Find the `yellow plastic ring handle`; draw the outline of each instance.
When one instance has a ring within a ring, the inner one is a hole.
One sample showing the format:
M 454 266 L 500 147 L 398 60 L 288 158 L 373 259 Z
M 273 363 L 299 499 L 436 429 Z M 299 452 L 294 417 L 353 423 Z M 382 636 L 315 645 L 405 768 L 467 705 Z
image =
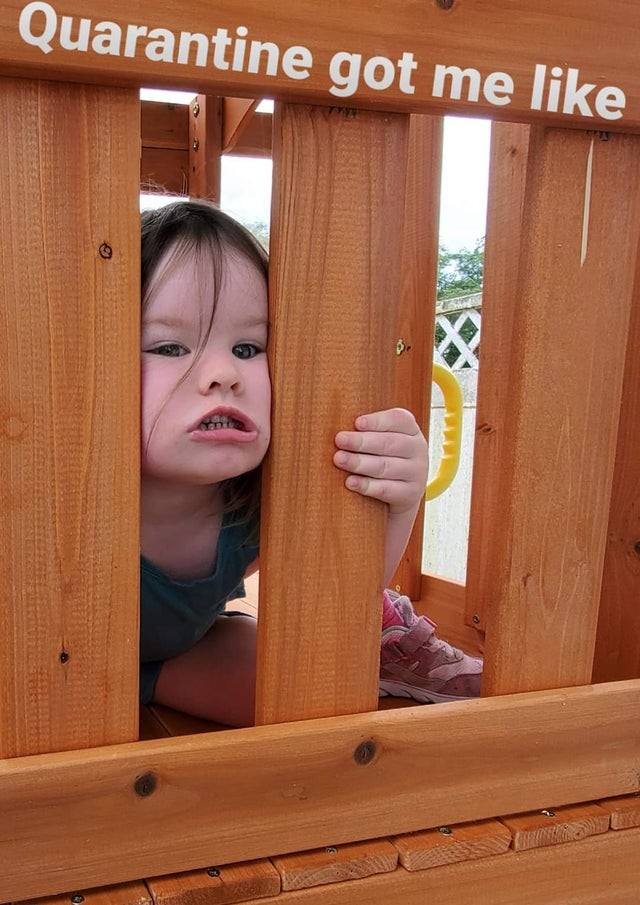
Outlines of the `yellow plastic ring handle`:
M 434 363 L 432 376 L 435 383 L 439 386 L 444 398 L 444 405 L 445 409 L 441 456 L 437 472 L 426 488 L 425 498 L 428 502 L 443 493 L 451 484 L 457 472 L 459 465 L 462 432 L 463 398 L 460 385 L 452 372 L 442 365 Z

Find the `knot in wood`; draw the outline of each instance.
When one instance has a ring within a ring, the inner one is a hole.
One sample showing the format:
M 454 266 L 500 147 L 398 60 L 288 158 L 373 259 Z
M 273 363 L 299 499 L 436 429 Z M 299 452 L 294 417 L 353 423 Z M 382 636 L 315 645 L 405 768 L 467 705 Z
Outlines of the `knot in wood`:
M 136 794 L 141 797 L 147 797 L 154 793 L 157 786 L 157 778 L 151 771 L 138 777 L 134 784 L 134 790 Z
M 375 742 L 372 740 L 368 740 L 358 745 L 354 752 L 354 759 L 358 765 L 368 765 L 374 758 L 377 750 Z

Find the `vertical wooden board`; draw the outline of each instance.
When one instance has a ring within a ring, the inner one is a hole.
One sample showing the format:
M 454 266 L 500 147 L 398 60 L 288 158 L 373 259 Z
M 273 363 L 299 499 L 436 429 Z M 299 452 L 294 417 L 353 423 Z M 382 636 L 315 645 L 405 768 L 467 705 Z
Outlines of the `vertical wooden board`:
M 198 94 L 189 106 L 189 166 L 188 193 L 191 197 L 206 198 L 219 205 L 221 196 L 222 99 L 214 95 Z
M 416 115 L 410 117 L 406 202 L 403 235 L 402 287 L 397 332 L 398 342 L 396 364 L 396 404 L 413 412 L 428 438 L 429 420 L 438 259 L 438 231 L 442 150 L 442 118 Z M 420 598 L 421 589 L 424 504 L 418 514 L 412 535 L 392 582 L 397 590 L 415 600 Z
M 608 141 L 592 134 L 555 130 L 531 131 L 518 290 L 520 303 L 514 314 L 511 378 L 507 408 L 511 412 L 506 429 L 500 482 L 501 518 L 493 527 L 490 555 L 496 573 L 487 627 L 487 647 L 483 691 L 493 694 L 584 684 L 590 680 L 613 468 L 623 369 L 619 341 L 626 336 L 631 303 L 640 213 L 640 138 L 614 135 Z
M 502 518 L 502 502 L 500 494 L 500 475 L 503 459 L 506 425 L 510 417 L 509 398 L 511 358 L 509 352 L 513 341 L 514 317 L 519 301 L 516 289 L 521 247 L 522 221 L 530 126 L 520 124 L 492 123 L 492 133 L 482 301 L 482 335 L 480 351 L 467 567 L 465 621 L 484 632 L 487 602 L 495 595 L 495 565 L 492 559 L 494 525 Z
M 267 858 L 206 869 L 153 878 L 146 881 L 155 905 L 227 905 L 277 895 L 281 889 L 280 874 Z
M 0 612 L 0 756 L 8 757 L 132 740 L 137 737 L 138 499 L 139 220 L 137 198 L 139 174 L 139 99 L 135 91 L 8 79 L 0 81 L 0 198 L 1 407 L 3 426 L 1 437 L 0 580 L 3 602 Z
M 626 356 L 623 389 L 613 483 L 594 659 L 593 681 L 599 682 L 640 677 L 640 531 L 640 388 L 640 273 L 638 271 L 626 345 Z M 624 339 L 620 337 L 619 354 L 623 354 Z
M 272 328 L 273 438 L 264 476 L 258 656 L 257 721 L 262 723 L 372 710 L 377 702 L 384 534 L 386 515 L 384 504 L 345 490 L 344 475 L 332 465 L 335 432 L 353 427 L 355 416 L 390 406 L 392 398 L 406 175 L 408 116 L 350 110 L 284 106 L 274 132 L 274 204 L 271 276 Z

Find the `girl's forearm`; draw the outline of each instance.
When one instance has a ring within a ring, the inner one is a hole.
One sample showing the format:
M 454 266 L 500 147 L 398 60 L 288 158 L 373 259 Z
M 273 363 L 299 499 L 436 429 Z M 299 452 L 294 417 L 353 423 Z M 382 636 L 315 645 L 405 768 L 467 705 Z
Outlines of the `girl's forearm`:
M 400 513 L 389 512 L 387 520 L 386 537 L 384 559 L 384 585 L 388 586 L 407 546 L 419 508 L 419 502 L 416 507 Z

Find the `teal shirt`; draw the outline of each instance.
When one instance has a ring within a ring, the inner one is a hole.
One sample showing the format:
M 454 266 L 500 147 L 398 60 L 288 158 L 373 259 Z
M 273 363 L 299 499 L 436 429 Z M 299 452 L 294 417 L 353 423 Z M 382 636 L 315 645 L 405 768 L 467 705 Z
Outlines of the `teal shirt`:
M 191 581 L 181 581 L 169 577 L 145 557 L 141 557 L 140 570 L 141 589 L 140 638 L 140 698 L 142 703 L 147 703 L 152 699 L 156 681 L 164 660 L 184 652 L 194 646 L 207 632 L 230 600 L 244 595 L 243 578 L 248 567 L 258 557 L 258 531 L 256 520 L 238 522 L 236 513 L 224 516 L 218 543 L 215 571 L 209 576 Z

